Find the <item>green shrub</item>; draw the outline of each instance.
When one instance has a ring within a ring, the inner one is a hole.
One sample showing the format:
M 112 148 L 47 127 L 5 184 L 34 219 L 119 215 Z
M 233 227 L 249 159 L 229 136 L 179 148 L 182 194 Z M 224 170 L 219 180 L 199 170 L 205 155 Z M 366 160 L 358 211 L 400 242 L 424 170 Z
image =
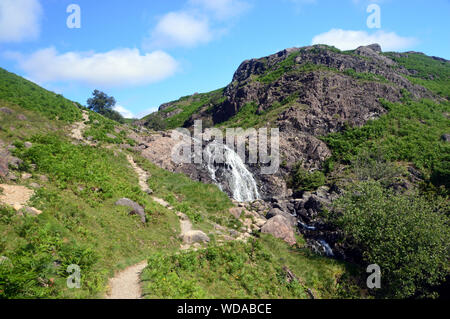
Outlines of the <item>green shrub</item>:
M 390 298 L 427 297 L 434 295 L 429 287 L 440 284 L 449 273 L 448 260 L 450 245 L 449 217 L 444 214 L 448 211 L 448 204 L 439 200 L 431 200 L 415 194 L 408 195 L 396 194 L 391 190 L 383 188 L 378 182 L 371 181 L 352 186 L 347 191 L 345 195 L 335 202 L 333 212 L 329 213 L 328 217 L 330 221 L 343 231 L 347 242 L 361 252 L 363 265 L 376 264 L 380 266 L 382 275 L 381 290 L 376 292 L 377 296 Z
M 318 170 L 310 172 L 303 168 L 301 163 L 298 163 L 294 168 L 289 182 L 290 186 L 295 190 L 311 191 L 316 189 L 325 184 L 326 180 L 324 173 L 322 171 Z

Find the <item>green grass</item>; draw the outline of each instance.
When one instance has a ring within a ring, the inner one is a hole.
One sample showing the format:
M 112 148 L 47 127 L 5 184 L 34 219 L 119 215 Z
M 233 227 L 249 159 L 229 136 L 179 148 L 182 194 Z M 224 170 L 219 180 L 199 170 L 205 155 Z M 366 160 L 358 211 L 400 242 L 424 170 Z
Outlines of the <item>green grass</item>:
M 128 144 L 134 147 L 135 141 L 127 137 L 127 133 L 126 129 L 121 128 L 118 122 L 112 120 L 104 117 L 97 113 L 89 110 L 89 117 L 88 128 L 84 131 L 83 135 L 86 139 L 90 137 L 95 141 L 102 143 L 123 144 L 121 143 Z M 118 130 L 116 133 L 116 129 Z
M 260 238 L 252 240 L 247 243 L 239 242 L 229 242 L 220 246 L 211 245 L 204 250 L 167 254 L 161 253 L 150 256 L 148 260 L 149 264 L 143 273 L 142 278 L 144 282 L 144 293 L 147 298 L 261 298 L 280 298 L 305 299 L 310 298 L 307 289 L 309 288 L 316 293 L 316 297 L 328 298 L 335 297 L 353 285 L 349 281 L 344 279 L 343 274 L 347 271 L 357 275 L 349 266 L 337 261 L 313 255 L 306 250 L 299 248 L 291 248 L 283 242 L 268 235 L 264 235 Z M 285 266 L 296 275 L 298 279 L 290 282 L 286 278 Z
M 113 276 L 114 271 L 141 261 L 151 254 L 162 251 L 173 252 L 180 246 L 178 216 L 156 203 L 138 187 L 138 178 L 126 159 L 126 152 L 113 149 L 75 145 L 63 134 L 67 131 L 60 121 L 51 121 L 39 114 L 2 101 L 16 113 L 0 117 L 0 139 L 6 143 L 14 143 L 17 148 L 13 153 L 25 161 L 20 170 L 33 174 L 29 181 L 18 181 L 25 185 L 34 182 L 41 185 L 30 204 L 44 212 L 38 218 L 18 217 L 12 210 L 5 207 L 0 207 L 0 256 L 6 256 L 12 262 L 13 268 L 0 266 L 0 298 L 78 298 L 97 297 L 104 293 L 108 278 Z M 230 199 L 216 187 L 192 181 L 185 176 L 171 173 L 158 168 L 134 154 L 138 162 L 153 175 L 149 182 L 157 195 L 171 200 L 177 209 L 190 215 L 194 222 L 202 223 L 203 215 L 213 217 L 231 206 Z M 144 226 L 137 216 L 129 216 L 126 208 L 115 206 L 115 200 L 126 196 L 144 206 L 148 221 Z M 68 289 L 66 285 L 67 273 L 65 268 L 72 263 L 80 265 L 82 274 L 82 289 Z M 17 114 L 26 114 L 27 121 L 17 120 Z M 31 141 L 34 145 L 27 150 L 23 145 L 25 141 Z M 47 175 L 48 182 L 40 180 L 39 175 Z M 21 129 L 10 129 L 11 125 Z
M 0 100 L 7 102 L 13 103 L 26 109 L 36 111 L 51 119 L 58 119 L 67 122 L 73 122 L 81 119 L 81 112 L 78 104 L 66 99 L 62 96 L 46 90 L 33 83 L 5 70 L 0 67 Z

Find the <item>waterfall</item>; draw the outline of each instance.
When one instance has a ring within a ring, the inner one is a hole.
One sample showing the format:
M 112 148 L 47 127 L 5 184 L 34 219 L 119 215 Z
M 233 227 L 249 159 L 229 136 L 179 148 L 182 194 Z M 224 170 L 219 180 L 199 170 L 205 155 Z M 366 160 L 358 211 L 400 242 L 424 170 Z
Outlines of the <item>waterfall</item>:
M 210 175 L 214 182 L 223 190 L 224 187 L 228 189 L 231 193 L 232 198 L 238 201 L 243 202 L 252 201 L 260 198 L 256 182 L 252 174 L 246 167 L 242 159 L 234 150 L 225 145 L 219 144 L 212 142 L 206 146 L 204 153 L 207 168 Z M 221 158 L 218 158 L 217 154 L 221 154 Z M 221 176 L 219 178 L 218 174 L 219 172 Z

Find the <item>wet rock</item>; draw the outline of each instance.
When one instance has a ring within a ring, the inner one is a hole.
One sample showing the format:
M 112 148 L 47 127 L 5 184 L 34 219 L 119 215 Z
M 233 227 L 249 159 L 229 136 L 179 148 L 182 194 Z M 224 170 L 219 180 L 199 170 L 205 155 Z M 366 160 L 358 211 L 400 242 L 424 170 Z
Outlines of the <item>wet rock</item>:
M 115 204 L 117 206 L 125 206 L 130 208 L 133 210 L 128 214 L 132 215 L 136 215 L 135 214 L 140 216 L 143 223 L 146 223 L 146 217 L 144 208 L 137 203 L 127 198 L 121 198 L 123 199 L 119 199 Z

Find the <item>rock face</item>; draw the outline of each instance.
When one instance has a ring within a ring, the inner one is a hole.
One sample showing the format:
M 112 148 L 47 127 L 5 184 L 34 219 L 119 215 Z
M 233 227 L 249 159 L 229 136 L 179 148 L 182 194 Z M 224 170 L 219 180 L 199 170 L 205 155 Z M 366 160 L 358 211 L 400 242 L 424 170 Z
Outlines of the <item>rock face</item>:
M 382 53 L 380 45 L 373 44 L 368 46 L 362 46 L 351 52 L 340 52 L 333 48 L 321 45 L 287 49 L 266 57 L 244 61 L 235 72 L 232 82 L 222 91 L 213 94 L 219 95 L 211 103 L 200 108 L 183 125 L 190 128 L 196 119 L 202 119 L 206 123 L 218 124 L 231 119 L 245 106 L 251 103 L 255 106 L 255 116 L 262 115 L 270 111 L 273 115 L 266 126 L 278 127 L 280 131 L 280 146 L 279 157 L 283 164 L 277 174 L 261 175 L 258 165 L 250 165 L 249 169 L 256 178 L 262 198 L 266 199 L 272 196 L 287 196 L 286 176 L 299 161 L 307 169 L 311 170 L 321 168 L 325 160 L 331 156 L 331 152 L 318 137 L 334 132 L 338 132 L 349 126 L 361 126 L 387 112 L 380 100 L 395 102 L 402 100 L 404 90 L 410 92 L 413 98 L 434 98 L 433 94 L 421 86 L 411 83 L 406 77 L 412 73 Z M 160 154 L 151 147 L 143 151 L 150 157 L 159 157 L 154 161 L 164 161 L 164 166 L 173 171 L 182 172 L 196 180 L 211 182 L 209 177 L 204 175 L 193 165 L 172 166 L 166 156 L 150 155 L 150 153 Z M 174 106 L 173 102 L 160 106 L 160 117 L 166 118 Z M 175 103 L 179 109 L 185 101 L 199 99 L 199 95 L 193 95 Z M 165 142 L 161 145 L 171 145 Z
M 134 215 L 136 214 L 140 216 L 143 223 L 146 223 L 146 217 L 144 208 L 135 202 L 127 198 L 124 198 L 120 199 L 114 204 L 118 206 L 124 206 L 129 207 L 133 210 L 128 214 L 132 215 Z
M 278 215 L 268 220 L 266 224 L 261 228 L 261 232 L 264 233 L 272 234 L 274 237 L 282 239 L 290 245 L 295 245 L 296 241 L 293 229 L 290 222 L 282 215 Z

